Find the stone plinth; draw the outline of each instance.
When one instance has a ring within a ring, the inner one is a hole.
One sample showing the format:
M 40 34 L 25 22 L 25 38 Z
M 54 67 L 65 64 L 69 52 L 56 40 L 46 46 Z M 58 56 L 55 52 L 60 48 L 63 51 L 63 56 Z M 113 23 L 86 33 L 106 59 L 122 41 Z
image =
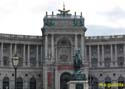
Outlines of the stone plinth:
M 83 84 L 83 89 L 89 89 L 88 86 L 88 81 L 70 81 L 66 84 L 68 84 L 68 89 L 76 89 L 76 84 Z

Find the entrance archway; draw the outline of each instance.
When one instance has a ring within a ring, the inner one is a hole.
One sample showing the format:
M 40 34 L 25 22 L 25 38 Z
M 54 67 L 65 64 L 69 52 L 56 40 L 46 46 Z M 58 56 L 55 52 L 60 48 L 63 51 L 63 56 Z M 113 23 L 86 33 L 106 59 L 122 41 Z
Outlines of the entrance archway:
M 9 78 L 8 77 L 4 77 L 3 82 L 3 89 L 9 89 Z
M 68 87 L 67 82 L 71 80 L 71 74 L 66 72 L 62 74 L 61 73 L 60 82 L 60 89 L 68 89 Z
M 124 87 L 124 77 L 120 76 L 118 79 L 118 84 L 123 84 L 123 86 L 118 86 L 118 89 L 123 89 Z

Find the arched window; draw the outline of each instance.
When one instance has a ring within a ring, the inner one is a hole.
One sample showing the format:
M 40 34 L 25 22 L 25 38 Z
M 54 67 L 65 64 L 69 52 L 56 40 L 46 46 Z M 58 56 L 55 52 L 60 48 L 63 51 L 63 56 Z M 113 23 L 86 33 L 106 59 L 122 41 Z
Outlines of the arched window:
M 90 85 L 91 89 L 98 89 L 98 79 L 95 77 L 91 76 L 89 82 L 90 80 Z
M 3 89 L 9 89 L 9 78 L 8 77 L 4 77 L 3 82 Z
M 15 88 L 19 89 L 23 89 L 23 80 L 20 76 L 19 78 L 17 78 L 16 86 L 18 86 Z
M 110 89 L 111 87 L 107 85 L 110 84 L 111 84 L 111 78 L 110 77 L 106 77 L 105 80 L 105 85 L 106 83 L 105 89 Z
M 60 39 L 57 44 L 57 57 L 59 60 L 59 61 L 63 63 L 64 62 L 70 61 L 72 55 L 71 54 L 71 43 L 68 39 L 64 37 L 65 38 Z
M 124 87 L 124 77 L 120 76 L 118 79 L 118 84 L 120 85 L 121 83 L 121 86 L 118 86 L 118 89 L 123 89 Z M 123 86 L 122 87 L 122 85 L 123 85 Z
M 36 89 L 36 80 L 33 76 L 30 80 L 30 89 Z
M 68 87 L 67 82 L 70 81 L 71 77 L 71 74 L 66 72 L 62 74 L 60 78 L 60 89 L 68 89 Z

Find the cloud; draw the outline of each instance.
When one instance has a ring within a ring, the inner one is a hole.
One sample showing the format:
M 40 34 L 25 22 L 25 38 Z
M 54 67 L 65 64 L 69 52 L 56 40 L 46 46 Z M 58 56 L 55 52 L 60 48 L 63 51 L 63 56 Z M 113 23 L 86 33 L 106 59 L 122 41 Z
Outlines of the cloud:
M 110 19 L 116 19 L 114 20 L 121 19 L 125 19 L 125 10 L 119 7 L 115 7 L 109 11 L 105 12 L 101 12 L 100 14 L 109 18 Z
M 45 17 L 45 12 L 48 11 L 48 14 L 51 15 L 51 12 L 54 11 L 54 15 L 55 14 L 59 13 L 56 11 L 63 8 L 63 2 L 65 3 L 66 9 L 70 9 L 71 11 L 70 13 L 74 14 L 75 10 L 77 13 L 77 15 L 80 15 L 81 10 L 83 13 L 83 17 L 85 17 L 85 23 L 88 24 L 87 29 L 88 27 L 88 31 L 85 33 L 88 35 L 102 35 L 111 33 L 113 34 L 112 32 L 118 33 L 118 30 L 116 30 L 111 27 L 117 26 L 117 28 L 115 29 L 120 29 L 120 27 L 124 28 L 125 19 L 118 19 L 120 18 L 124 18 L 125 13 L 123 8 L 125 7 L 124 3 L 117 3 L 121 1 L 117 0 L 43 0 L 45 1 L 41 0 L 0 0 L 0 32 L 6 33 L 25 34 L 32 34 L 30 35 L 36 34 L 41 35 L 41 31 L 40 28 L 42 27 L 43 19 L 44 15 Z M 114 1 L 116 1 L 118 2 L 114 4 Z M 123 31 L 124 33 L 124 29 L 119 31 Z M 122 4 L 122 8 L 121 5 L 121 4 Z M 98 25 L 100 26 L 97 26 Z
M 13 11 L 15 11 L 13 10 L 17 8 L 17 0 L 1 0 L 0 3 L 0 13 L 3 14 L 1 13 L 6 14 L 7 14 Z
M 42 2 L 41 0 L 37 0 L 36 2 L 35 0 L 30 3 L 29 11 L 33 13 L 33 14 L 37 14 L 43 12 L 45 13 L 46 11 L 50 12 L 48 11 L 53 11 L 57 10 L 57 7 L 59 3 L 57 0 L 47 0 Z M 29 0 L 29 1 L 30 1 L 31 0 Z M 35 3 L 35 4 L 34 5 L 34 3 Z
M 87 27 L 86 36 L 99 36 L 112 35 L 121 35 L 125 34 L 125 28 L 114 28 L 106 26 L 90 25 L 87 25 L 89 26 L 85 26 Z

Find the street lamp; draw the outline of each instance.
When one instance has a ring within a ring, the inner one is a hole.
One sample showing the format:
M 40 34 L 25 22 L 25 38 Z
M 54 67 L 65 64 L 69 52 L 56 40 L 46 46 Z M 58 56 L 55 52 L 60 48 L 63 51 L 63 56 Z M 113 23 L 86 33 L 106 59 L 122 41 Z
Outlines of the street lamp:
M 15 54 L 12 58 L 12 64 L 14 68 L 15 72 L 15 89 L 16 89 L 16 81 L 17 73 L 17 69 L 19 62 L 19 57 Z

